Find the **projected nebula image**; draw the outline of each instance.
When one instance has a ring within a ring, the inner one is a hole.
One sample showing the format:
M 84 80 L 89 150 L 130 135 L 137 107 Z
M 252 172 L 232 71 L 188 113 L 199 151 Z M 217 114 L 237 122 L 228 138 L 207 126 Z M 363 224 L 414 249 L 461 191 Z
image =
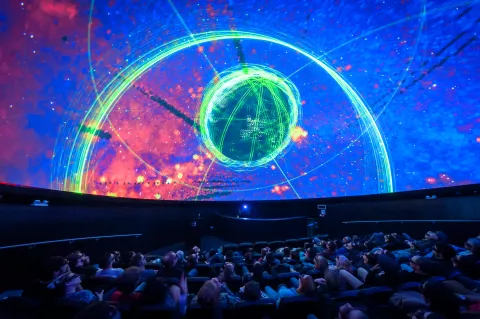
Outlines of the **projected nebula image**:
M 265 200 L 314 198 L 371 194 L 480 183 L 480 48 L 479 43 L 480 1 L 428 1 L 424 0 L 360 1 L 325 0 L 321 1 L 219 0 L 213 1 L 57 0 L 5 1 L 0 7 L 1 42 L 0 55 L 0 182 L 99 195 L 159 200 Z

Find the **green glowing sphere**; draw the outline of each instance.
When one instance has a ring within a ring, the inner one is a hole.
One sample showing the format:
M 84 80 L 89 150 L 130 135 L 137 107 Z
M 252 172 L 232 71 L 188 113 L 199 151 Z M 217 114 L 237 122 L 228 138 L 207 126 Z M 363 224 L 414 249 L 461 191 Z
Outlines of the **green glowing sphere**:
M 298 90 L 284 75 L 270 68 L 258 65 L 247 65 L 228 69 L 217 76 L 204 88 L 204 96 L 200 107 L 199 120 L 201 137 L 206 148 L 221 162 L 225 165 L 233 168 L 246 169 L 264 165 L 276 158 L 291 142 L 290 132 L 296 127 L 300 116 L 300 99 Z

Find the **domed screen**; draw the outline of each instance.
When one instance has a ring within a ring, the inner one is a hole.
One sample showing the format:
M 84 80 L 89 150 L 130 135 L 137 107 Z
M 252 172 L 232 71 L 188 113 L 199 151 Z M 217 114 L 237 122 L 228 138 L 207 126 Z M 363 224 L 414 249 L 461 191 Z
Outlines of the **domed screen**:
M 338 0 L 292 1 L 258 0 L 143 0 L 4 0 L 0 9 L 1 42 L 0 57 L 0 182 L 98 195 L 165 200 L 262 200 L 314 198 L 371 194 L 450 186 L 480 182 L 480 52 L 479 31 L 480 5 L 478 1 L 430 1 L 422 0 L 354 1 Z

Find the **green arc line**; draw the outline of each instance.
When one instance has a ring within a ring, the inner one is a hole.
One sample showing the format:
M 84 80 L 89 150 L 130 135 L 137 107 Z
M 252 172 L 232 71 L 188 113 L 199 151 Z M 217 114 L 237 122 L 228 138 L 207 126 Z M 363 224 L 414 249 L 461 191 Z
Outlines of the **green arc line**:
M 195 34 L 194 38 L 187 36 L 174 40 L 156 48 L 141 56 L 125 68 L 111 80 L 99 94 L 96 100 L 86 113 L 81 125 L 87 124 L 96 129 L 101 129 L 111 110 L 134 81 L 152 67 L 164 59 L 180 51 L 206 42 L 237 39 L 245 39 L 271 42 L 291 49 L 313 61 L 332 77 L 341 87 L 353 105 L 365 130 L 369 134 L 373 149 L 377 153 L 376 162 L 378 174 L 379 192 L 393 192 L 394 188 L 391 167 L 385 143 L 376 122 L 365 103 L 359 95 L 336 71 L 313 54 L 291 44 L 278 39 L 257 33 L 225 30 L 226 31 L 214 31 Z M 94 140 L 93 136 L 82 137 L 81 132 L 77 131 L 67 163 L 64 180 L 64 190 L 82 192 L 86 187 L 86 182 L 84 177 L 85 167 L 89 166 L 90 157 Z M 102 103 L 98 102 L 102 96 Z M 144 62 L 136 67 L 139 62 Z

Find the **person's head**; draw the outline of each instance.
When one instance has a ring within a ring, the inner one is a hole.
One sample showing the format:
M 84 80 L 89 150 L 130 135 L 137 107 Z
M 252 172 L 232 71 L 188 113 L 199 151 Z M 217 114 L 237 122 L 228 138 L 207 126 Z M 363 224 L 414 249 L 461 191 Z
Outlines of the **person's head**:
M 261 250 L 261 254 L 262 256 L 266 256 L 266 255 L 269 251 L 270 250 L 266 247 L 267 248 L 262 248 Z
M 176 266 L 178 259 L 176 252 L 170 251 L 163 257 L 162 262 L 165 267 L 172 268 Z
M 298 251 L 291 251 L 290 254 L 290 259 L 292 259 L 294 261 L 300 261 L 300 255 Z
M 304 248 L 305 250 L 310 248 L 311 247 L 311 243 L 307 242 L 304 243 Z
M 197 255 L 199 254 L 192 254 L 187 257 L 187 261 L 186 263 L 187 267 L 192 268 L 193 268 L 197 265 L 199 256 Z
M 434 240 L 438 240 L 438 237 L 436 233 L 432 231 L 428 231 L 425 235 L 425 239 Z
M 224 266 L 223 275 L 224 280 L 227 280 L 235 276 L 234 267 L 235 266 L 231 263 L 227 262 Z
M 101 269 L 107 269 L 112 268 L 113 264 L 115 261 L 115 255 L 114 255 L 111 253 L 106 253 L 102 258 L 99 265 Z
M 75 251 L 67 256 L 66 258 L 69 262 L 71 268 L 74 269 L 78 267 L 82 267 L 88 264 L 89 262 L 89 257 L 79 251 Z
M 389 234 L 385 234 L 384 237 L 385 242 L 387 242 L 387 243 L 391 241 L 392 240 L 392 236 Z
M 288 247 L 284 247 L 283 251 L 284 257 L 289 257 L 291 252 L 290 248 Z
M 203 306 L 211 306 L 214 304 L 218 297 L 220 292 L 221 285 L 217 279 L 213 277 L 213 279 L 206 281 L 200 289 L 196 295 L 198 303 Z
M 369 318 L 367 314 L 361 310 L 353 307 L 350 303 L 346 303 L 340 307 L 338 317 L 340 319 L 367 319 Z
M 337 246 L 336 245 L 334 241 L 328 241 L 326 246 L 328 250 L 333 251 L 335 251 Z
M 268 252 L 265 257 L 266 262 L 268 265 L 272 265 L 273 264 L 275 260 L 275 256 L 274 253 L 270 252 Z
M 261 296 L 261 291 L 259 283 L 255 281 L 250 281 L 245 284 L 245 286 L 243 295 L 243 299 L 246 301 L 255 301 L 260 300 Z
M 55 279 L 62 275 L 66 274 L 66 273 L 70 272 L 70 269 L 68 260 L 63 257 L 59 256 L 55 256 L 55 257 L 50 258 L 48 265 L 48 270 L 50 278 L 48 279 Z
M 57 291 L 62 295 L 64 295 L 72 293 L 82 288 L 81 287 L 80 285 L 82 281 L 80 275 L 72 273 L 67 273 L 62 276 L 58 277 L 57 278 L 54 282 L 54 285 Z
M 324 276 L 327 287 L 329 291 L 342 291 L 346 289 L 347 285 L 345 279 L 341 276 L 340 271 L 339 269 L 335 269 L 331 270 L 327 268 L 325 271 Z
M 142 301 L 146 304 L 150 304 L 150 305 L 162 303 L 165 299 L 168 293 L 168 286 L 164 283 L 163 278 L 156 277 L 148 280 L 144 289 Z
M 346 244 L 351 242 L 353 240 L 349 237 L 347 236 L 342 239 L 343 244 Z
M 437 243 L 432 249 L 435 258 L 445 260 L 450 260 L 454 257 L 456 256 L 456 252 L 454 248 L 450 245 L 445 243 Z
M 476 255 L 480 254 L 480 240 L 477 238 L 470 238 L 465 242 L 464 247 L 471 252 Z
M 185 256 L 184 252 L 180 250 L 176 252 L 177 258 L 179 261 L 183 261 Z
M 426 302 L 428 303 L 431 311 L 441 314 L 448 318 L 460 318 L 460 302 L 458 298 L 452 290 L 439 281 L 427 281 L 423 286 L 422 292 Z
M 245 255 L 245 260 L 248 264 L 249 263 L 253 262 L 254 258 L 253 257 L 253 253 L 249 252 L 248 251 Z
M 252 268 L 252 274 L 255 280 L 261 280 L 264 270 L 264 269 L 261 263 L 259 262 L 255 262 Z
M 110 304 L 102 302 L 97 303 L 93 303 L 85 307 L 72 318 L 77 319 L 121 319 L 121 315 L 120 311 L 118 311 L 116 307 Z
M 301 275 L 300 277 L 299 286 L 297 289 L 297 293 L 306 294 L 306 295 L 314 293 L 316 290 L 315 284 L 313 278 L 309 275 Z
M 314 263 L 315 269 L 320 270 L 324 270 L 328 268 L 328 263 L 327 259 L 322 256 L 318 255 L 314 257 Z
M 227 250 L 225 253 L 225 260 L 231 260 L 233 258 L 234 254 L 233 250 Z
M 350 261 L 344 256 L 343 255 L 339 255 L 337 256 L 336 257 L 336 267 L 339 269 L 349 269 L 352 265 Z
M 420 256 L 414 256 L 409 259 L 409 263 L 410 267 L 414 270 L 415 273 L 422 274 L 427 274 L 431 268 L 429 268 L 429 265 L 428 260 Z
M 116 279 L 116 286 L 117 290 L 118 290 L 124 294 L 129 294 L 133 292 L 139 283 L 140 279 L 140 273 L 142 269 L 138 267 L 129 267 L 118 277 Z
M 143 254 L 139 253 L 135 255 L 134 255 L 131 260 L 130 262 L 130 266 L 144 268 L 147 263 L 146 258 Z
M 209 252 L 208 257 L 212 257 L 216 255 L 218 251 L 215 249 L 211 249 Z
M 374 266 L 375 265 L 378 263 L 378 256 L 376 254 L 370 253 L 368 253 L 363 255 L 363 260 L 366 265 Z

